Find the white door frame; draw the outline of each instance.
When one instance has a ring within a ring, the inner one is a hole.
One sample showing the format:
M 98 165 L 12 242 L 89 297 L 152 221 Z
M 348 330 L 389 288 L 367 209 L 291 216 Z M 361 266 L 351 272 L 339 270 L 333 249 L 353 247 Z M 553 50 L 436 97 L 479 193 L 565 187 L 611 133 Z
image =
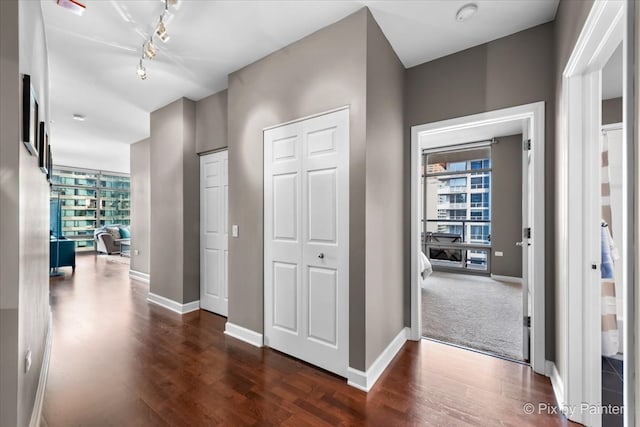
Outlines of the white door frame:
M 530 363 L 534 371 L 541 374 L 546 374 L 545 359 L 545 193 L 544 166 L 545 134 L 545 110 L 544 101 L 514 107 L 412 127 L 411 158 L 411 322 L 411 340 L 420 340 L 422 334 L 420 276 L 418 257 L 420 250 L 420 174 L 421 148 L 436 148 L 446 144 L 429 145 L 429 136 L 451 131 L 473 128 L 479 126 L 518 120 L 526 120 L 529 127 L 528 132 L 532 143 L 531 157 L 532 178 L 530 191 L 531 197 L 531 246 L 533 265 L 529 265 L 529 282 L 531 289 L 531 334 Z
M 563 368 L 560 374 L 564 391 L 562 406 L 573 409 L 568 413 L 569 419 L 591 426 L 601 426 L 602 418 L 596 411 L 581 410 L 581 404 L 601 406 L 601 334 L 600 237 L 594 235 L 594 230 L 600 230 L 601 212 L 600 184 L 601 180 L 600 148 L 601 126 L 601 72 L 617 46 L 623 41 L 623 92 L 628 103 L 626 54 L 627 50 L 626 31 L 627 1 L 594 1 L 594 3 L 563 73 L 559 118 L 557 183 L 559 187 L 557 232 L 559 241 L 558 275 L 561 294 L 562 317 L 557 320 L 557 331 L 563 339 L 559 340 L 558 361 Z M 625 373 L 625 426 L 634 414 L 630 393 L 632 389 L 631 376 Z M 632 353 L 629 328 L 633 328 L 633 317 L 624 322 L 625 334 L 625 371 Z M 628 275 L 631 270 L 627 266 L 630 260 L 628 246 L 626 241 L 621 249 L 623 269 Z M 623 235 L 628 231 L 630 206 L 623 200 Z M 621 278 L 625 296 L 629 295 L 628 276 Z M 623 135 L 627 135 L 628 119 L 623 119 Z M 623 158 L 629 145 L 623 143 Z M 623 176 L 629 177 L 629 171 L 623 169 Z M 623 182 L 623 194 L 629 194 L 626 190 Z

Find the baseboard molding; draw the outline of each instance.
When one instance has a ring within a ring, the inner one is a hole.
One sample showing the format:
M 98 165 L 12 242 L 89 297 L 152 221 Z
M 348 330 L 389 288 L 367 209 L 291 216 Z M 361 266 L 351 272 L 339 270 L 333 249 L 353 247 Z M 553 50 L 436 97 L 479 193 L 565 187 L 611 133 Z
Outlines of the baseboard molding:
M 50 310 L 46 337 L 42 363 L 39 378 L 34 404 L 29 424 L 29 427 L 40 427 L 42 412 L 45 392 L 51 355 L 52 339 L 52 312 Z
M 491 274 L 490 277 L 495 280 L 499 281 L 522 284 L 522 278 L 518 277 L 508 276 L 499 275 Z
M 149 284 L 150 282 L 150 275 L 146 273 L 141 272 L 134 270 L 129 270 L 129 277 L 136 280 Z
M 225 329 L 224 333 L 227 335 L 255 346 L 258 347 L 263 347 L 263 335 L 254 331 L 248 329 L 234 324 L 228 321 L 227 321 L 225 325 Z
M 564 394 L 564 387 L 562 379 L 560 375 L 554 362 L 548 360 L 545 362 L 546 366 L 546 376 L 550 378 L 552 386 L 557 403 L 558 407 L 562 408 L 566 407 L 565 403 Z
M 190 312 L 199 310 L 200 301 L 198 300 L 183 304 L 177 302 L 172 300 L 150 292 L 148 294 L 147 301 L 158 305 L 175 312 L 179 314 L 185 314 Z
M 404 327 L 382 352 L 369 368 L 365 372 L 349 367 L 347 377 L 348 381 L 348 385 L 357 388 L 366 392 L 370 391 L 379 378 L 395 356 L 400 350 L 408 339 L 410 335 L 410 328 Z

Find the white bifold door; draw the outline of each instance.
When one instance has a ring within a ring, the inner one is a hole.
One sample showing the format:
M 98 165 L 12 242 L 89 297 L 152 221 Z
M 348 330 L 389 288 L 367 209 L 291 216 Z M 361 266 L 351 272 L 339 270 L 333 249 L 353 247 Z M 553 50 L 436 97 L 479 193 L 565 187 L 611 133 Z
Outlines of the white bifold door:
M 265 345 L 346 377 L 348 365 L 348 284 L 349 182 L 349 109 L 338 111 L 264 131 L 264 263 Z
M 200 160 L 200 283 L 200 308 L 225 316 L 228 312 L 228 166 L 228 154 L 226 150 L 202 156 Z

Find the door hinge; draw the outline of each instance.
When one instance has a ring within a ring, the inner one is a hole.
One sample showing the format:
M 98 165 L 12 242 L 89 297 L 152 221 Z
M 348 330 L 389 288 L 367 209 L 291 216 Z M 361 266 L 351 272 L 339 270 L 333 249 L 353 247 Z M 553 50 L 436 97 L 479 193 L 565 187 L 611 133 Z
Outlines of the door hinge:
M 531 141 L 529 138 L 528 140 L 524 141 L 523 148 L 524 146 L 524 151 L 530 151 L 531 149 Z
M 529 316 L 525 316 L 523 320 L 525 321 L 523 322 L 525 326 L 530 328 L 531 326 L 531 317 Z
M 524 232 L 523 234 L 525 238 L 530 239 L 531 237 L 531 227 L 526 227 L 525 229 L 524 227 Z

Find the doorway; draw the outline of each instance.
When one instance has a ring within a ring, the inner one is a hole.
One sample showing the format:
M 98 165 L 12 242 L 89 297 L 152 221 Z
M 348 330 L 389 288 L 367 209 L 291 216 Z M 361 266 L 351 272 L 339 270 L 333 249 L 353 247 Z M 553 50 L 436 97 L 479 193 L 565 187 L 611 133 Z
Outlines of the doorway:
M 563 173 L 559 180 L 561 200 L 566 209 L 560 211 L 558 237 L 568 243 L 558 255 L 563 266 L 559 275 L 561 321 L 559 331 L 566 339 L 557 349 L 557 363 L 561 368 L 559 401 L 562 405 L 582 408 L 570 414 L 570 419 L 591 426 L 602 426 L 607 406 L 603 389 L 603 351 L 612 355 L 616 353 L 605 339 L 605 332 L 614 332 L 616 314 L 603 312 L 603 305 L 609 300 L 615 313 L 615 284 L 622 285 L 623 331 L 623 413 L 624 425 L 634 425 L 635 410 L 634 365 L 635 334 L 633 329 L 635 310 L 633 295 L 633 248 L 634 188 L 632 179 L 636 167 L 633 156 L 633 132 L 627 122 L 633 103 L 633 92 L 627 83 L 633 74 L 628 72 L 631 66 L 627 61 L 633 50 L 627 37 L 627 9 L 633 2 L 602 1 L 594 3 L 563 73 L 560 113 L 559 166 Z M 622 44 L 622 141 L 617 148 L 621 149 L 622 207 L 616 234 L 623 239 L 619 249 L 622 278 L 615 277 L 606 295 L 604 279 L 612 279 L 605 272 L 609 263 L 603 252 L 604 225 L 603 220 L 603 183 L 604 169 L 603 142 L 612 142 L 602 136 L 603 69 Z M 603 408 L 599 411 L 587 410 L 583 408 Z M 576 308 L 575 301 L 581 302 Z
M 528 346 L 524 342 L 523 318 L 528 315 L 526 297 L 522 292 L 523 242 L 522 211 L 523 139 L 520 128 L 522 120 L 492 126 L 495 136 L 487 140 L 423 150 L 422 172 L 422 253 L 435 272 L 421 280 L 423 337 L 518 361 L 529 361 Z M 490 129 L 484 128 L 481 133 L 486 134 Z M 517 132 L 513 135 L 502 135 Z
M 420 190 L 421 162 L 424 150 L 451 149 L 457 145 L 479 140 L 492 140 L 494 136 L 522 134 L 521 152 L 522 156 L 522 227 L 520 240 L 511 242 L 514 246 L 519 243 L 521 249 L 522 281 L 521 316 L 522 345 L 523 355 L 529 354 L 530 363 L 535 372 L 546 374 L 545 357 L 545 327 L 544 232 L 544 103 L 541 102 L 412 127 L 412 196 L 411 273 L 412 285 L 411 302 L 412 306 L 411 327 L 411 339 L 418 340 L 422 335 L 422 296 L 420 258 L 422 250 L 421 208 L 423 195 Z

